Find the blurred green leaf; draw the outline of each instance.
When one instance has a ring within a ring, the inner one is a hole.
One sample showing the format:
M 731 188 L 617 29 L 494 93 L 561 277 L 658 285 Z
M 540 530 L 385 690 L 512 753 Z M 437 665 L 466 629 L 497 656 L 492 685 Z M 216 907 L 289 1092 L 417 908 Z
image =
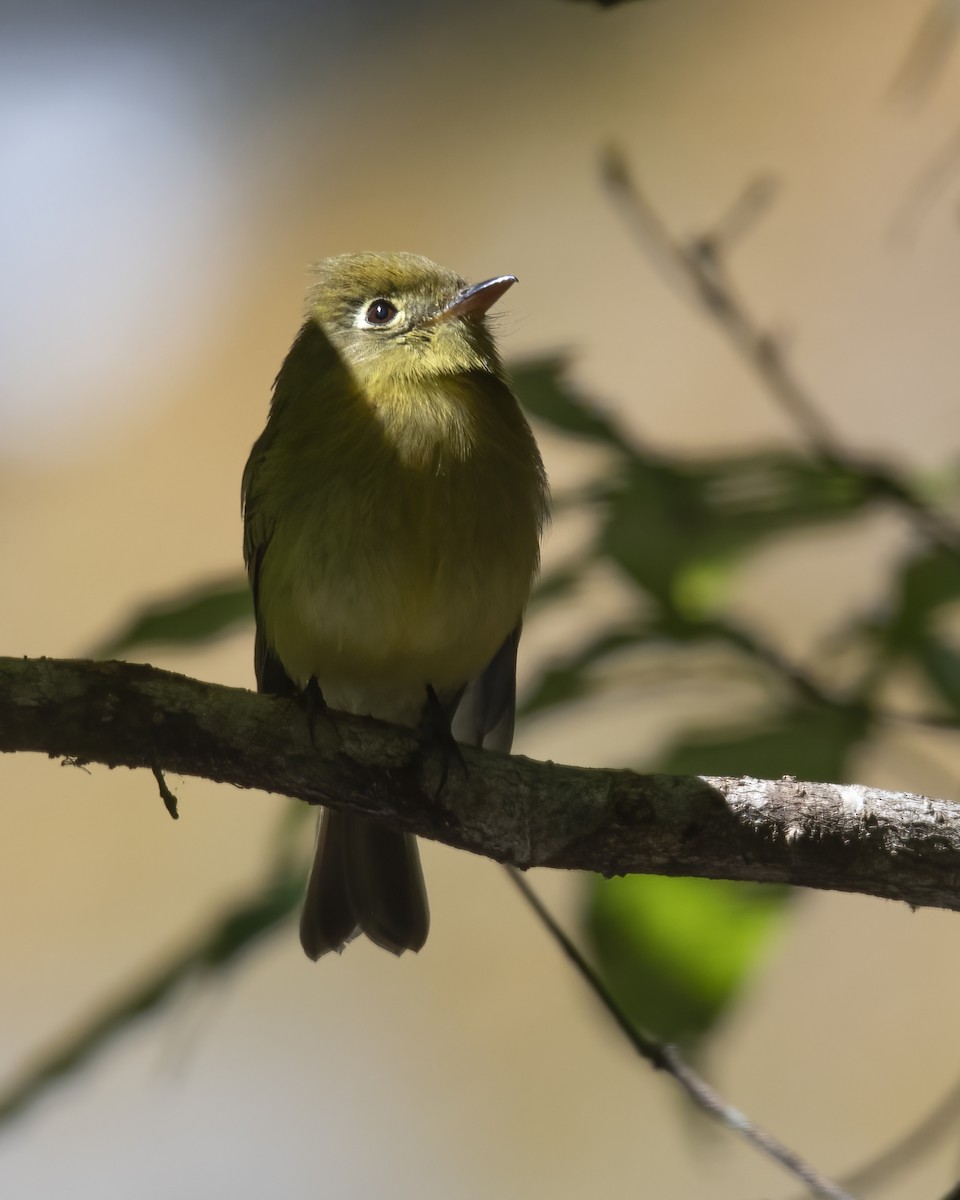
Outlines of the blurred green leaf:
M 943 547 L 934 547 L 910 560 L 901 577 L 901 597 L 900 610 L 908 617 L 924 615 L 946 604 L 960 599 L 960 558 L 954 553 Z
M 960 654 L 940 638 L 930 635 L 916 641 L 915 648 L 915 657 L 917 662 L 934 691 L 943 700 L 956 712 L 960 712 Z
M 731 1005 L 775 934 L 790 888 L 699 879 L 635 875 L 616 879 L 593 878 L 585 918 L 588 935 L 603 977 L 620 1005 L 636 1024 L 666 1041 L 691 1043 L 709 1032 Z
M 908 661 L 917 667 L 935 694 L 956 712 L 960 712 L 960 667 L 957 653 L 938 631 L 946 610 L 960 602 L 960 557 L 948 548 L 933 546 L 911 555 L 900 563 L 895 578 L 888 587 L 891 602 L 878 607 L 870 615 L 852 620 L 841 632 L 838 639 L 841 643 L 860 641 L 873 655 L 867 682 L 875 694 L 892 666 Z
M 578 560 L 554 570 L 550 574 L 541 576 L 537 582 L 528 609 L 528 614 L 537 608 L 569 597 L 579 584 L 590 560 Z
M 594 685 L 589 670 L 605 658 L 625 648 L 641 644 L 649 638 L 649 632 L 639 626 L 632 625 L 625 628 L 610 630 L 600 635 L 561 661 L 549 665 L 543 672 L 519 708 L 519 714 L 524 716 L 574 700 L 588 693 Z
M 771 537 L 812 524 L 846 518 L 864 507 L 876 495 L 866 480 L 843 467 L 815 463 L 798 456 L 775 452 L 683 464 L 661 458 L 633 456 L 623 475 L 621 485 L 612 491 L 601 547 L 627 574 L 665 605 L 694 617 L 719 604 L 728 575 L 739 557 Z
M 523 407 L 528 413 L 565 433 L 579 438 L 603 442 L 619 450 L 629 449 L 627 440 L 617 429 L 613 421 L 601 414 L 588 400 L 578 395 L 566 381 L 567 363 L 562 357 L 552 357 L 511 367 L 511 377 L 514 389 Z
M 910 558 L 902 565 L 896 583 L 892 610 L 884 625 L 883 639 L 891 651 L 901 652 L 925 636 L 931 619 L 945 606 L 960 600 L 960 558 L 946 548 L 932 547 Z
M 240 621 L 252 620 L 253 612 L 250 590 L 245 579 L 238 578 L 195 586 L 176 595 L 148 603 L 134 613 L 127 625 L 102 643 L 93 653 L 94 658 L 110 658 L 126 653 L 134 647 L 146 644 L 179 644 L 206 641 L 226 632 Z

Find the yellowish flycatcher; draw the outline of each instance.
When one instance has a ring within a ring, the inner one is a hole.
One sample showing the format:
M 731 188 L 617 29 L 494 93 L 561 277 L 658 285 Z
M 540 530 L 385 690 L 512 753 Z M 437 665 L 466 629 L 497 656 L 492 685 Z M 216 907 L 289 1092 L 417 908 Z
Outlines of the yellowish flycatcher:
M 330 707 L 416 727 L 429 700 L 445 712 L 459 741 L 509 750 L 513 735 L 516 653 L 522 618 L 538 564 L 540 532 L 547 512 L 547 485 L 536 443 L 507 381 L 484 314 L 515 281 L 504 275 L 474 285 L 425 258 L 405 253 L 358 253 L 327 259 L 316 267 L 303 325 L 275 381 L 268 423 L 252 450 L 243 476 L 244 550 L 256 611 L 255 665 L 259 691 L 294 695 L 316 682 Z M 302 947 L 311 959 L 341 948 L 360 932 L 393 953 L 422 948 L 430 918 L 415 838 L 350 813 L 323 810 L 301 924 Z

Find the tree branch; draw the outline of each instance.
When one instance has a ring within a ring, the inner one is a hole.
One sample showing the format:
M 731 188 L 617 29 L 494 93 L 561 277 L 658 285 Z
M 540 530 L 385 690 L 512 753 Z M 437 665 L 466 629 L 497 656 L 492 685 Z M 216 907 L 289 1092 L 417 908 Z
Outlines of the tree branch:
M 736 292 L 725 270 L 723 234 L 729 242 L 729 229 L 703 234 L 686 243 L 676 240 L 653 205 L 631 175 L 627 160 L 616 147 L 610 146 L 601 163 L 603 178 L 656 263 L 663 267 L 717 324 L 746 365 L 750 367 L 806 440 L 812 452 L 822 460 L 858 473 L 870 484 L 876 495 L 896 505 L 926 538 L 960 559 L 960 529 L 946 513 L 933 505 L 899 473 L 882 462 L 869 462 L 843 447 L 818 410 L 817 405 L 792 370 L 777 338 L 757 325 Z M 755 186 L 747 192 L 745 211 L 749 217 L 756 211 L 756 198 L 764 203 L 769 189 Z M 742 221 L 733 222 L 738 233 Z
M 626 1016 L 598 972 L 593 968 L 545 907 L 527 882 L 515 869 L 507 867 L 508 874 L 530 906 L 639 1055 L 655 1068 L 666 1072 L 705 1114 L 715 1119 L 807 1185 L 813 1194 L 826 1200 L 852 1200 L 851 1194 L 828 1179 L 774 1137 L 721 1097 L 700 1074 L 684 1062 L 675 1046 L 662 1043 L 635 1026 Z
M 402 829 L 522 868 L 545 866 L 596 871 L 603 874 L 656 873 L 784 883 L 869 894 L 929 906 L 960 910 L 960 806 L 948 802 L 859 786 L 721 777 L 643 776 L 627 770 L 585 769 L 464 748 L 465 770 L 447 765 L 442 747 L 425 746 L 414 732 L 339 713 L 310 722 L 298 702 L 210 684 L 138 664 L 0 658 L 0 751 L 36 751 L 72 762 L 146 768 L 260 789 L 375 817 Z

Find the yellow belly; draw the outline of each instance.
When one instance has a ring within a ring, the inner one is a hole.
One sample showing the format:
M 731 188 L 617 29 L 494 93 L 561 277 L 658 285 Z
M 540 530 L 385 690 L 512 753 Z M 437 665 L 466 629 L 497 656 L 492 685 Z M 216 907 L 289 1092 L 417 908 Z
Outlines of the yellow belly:
M 399 488 L 391 499 L 350 509 L 319 503 L 282 520 L 265 552 L 260 575 L 260 614 L 268 639 L 290 677 L 302 687 L 315 675 L 330 705 L 399 721 L 416 720 L 428 683 L 439 693 L 452 691 L 479 675 L 521 618 L 537 563 L 537 513 L 514 506 L 512 528 L 501 500 L 478 505 L 473 491 L 448 480 L 429 481 L 413 497 Z
M 262 608 L 268 636 L 288 674 L 302 686 L 314 675 L 322 685 L 338 683 L 377 684 L 387 687 L 424 686 L 429 683 L 440 692 L 476 678 L 520 619 L 529 585 L 522 580 L 497 579 L 495 570 L 482 580 L 466 569 L 459 578 L 412 578 L 410 570 L 393 570 L 382 559 L 373 570 L 360 570 L 354 577 L 323 578 L 306 573 Z

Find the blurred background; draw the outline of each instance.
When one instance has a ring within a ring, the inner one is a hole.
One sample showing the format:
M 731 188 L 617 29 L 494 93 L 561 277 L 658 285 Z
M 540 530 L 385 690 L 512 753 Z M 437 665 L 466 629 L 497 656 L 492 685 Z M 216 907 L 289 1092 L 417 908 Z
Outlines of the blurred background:
M 889 725 L 839 734 L 832 709 L 802 737 L 784 720 L 775 752 L 746 743 L 784 687 L 700 625 L 720 617 L 838 688 L 861 678 L 867 647 L 927 552 L 909 515 L 850 492 L 736 544 L 736 572 L 706 553 L 661 587 L 594 547 L 626 438 L 646 463 L 713 464 L 774 449 L 802 463 L 808 447 L 796 424 L 618 207 L 601 177 L 601 151 L 615 143 L 676 239 L 720 230 L 726 270 L 850 454 L 885 460 L 936 499 L 948 498 L 957 455 L 960 64 L 953 52 L 954 5 L 890 0 L 646 0 L 606 10 L 559 0 L 488 0 L 484 5 L 298 2 L 141 6 L 37 1 L 0 10 L 0 510 L 2 653 L 81 657 L 107 645 L 143 605 L 212 582 L 234 587 L 240 571 L 239 473 L 265 418 L 271 383 L 298 325 L 310 261 L 352 249 L 415 250 L 476 279 L 510 271 L 521 278 L 497 320 L 501 346 L 519 373 L 562 355 L 566 373 L 542 369 L 619 431 L 583 440 L 555 395 L 531 406 L 560 509 L 544 551 L 544 575 L 563 584 L 532 612 L 520 654 L 531 712 L 516 738 L 521 753 L 588 765 L 790 771 L 954 798 L 960 764 L 957 735 Z M 639 1063 L 493 863 L 431 844 L 423 848 L 434 922 L 424 953 L 398 961 L 365 943 L 316 966 L 301 955 L 292 918 L 215 979 L 188 980 L 162 1012 L 131 1026 L 92 1061 L 0 1130 L 0 1194 L 11 1197 L 389 1197 L 582 1196 L 622 1190 L 661 1198 L 793 1195 L 790 1180 L 728 1135 L 691 1116 L 667 1082 Z M 0 1090 L 181 949 L 268 875 L 289 806 L 279 798 L 175 779 L 182 820 L 170 822 L 150 775 L 7 756 L 0 761 L 5 836 L 0 841 Z M 807 893 L 776 909 L 696 1032 L 702 1066 L 733 1101 L 830 1175 L 853 1171 L 923 1121 L 960 1078 L 960 1049 L 954 1045 L 960 952 L 957 917 L 854 896 Z M 128 655 L 227 685 L 253 686 L 251 626 L 241 620 L 217 639 L 190 646 L 138 645 Z M 936 1198 L 960 1175 L 956 1125 L 901 1172 L 885 1171 L 869 1195 Z M 943 638 L 929 664 L 885 678 L 885 702 L 950 702 L 949 609 L 930 604 L 926 632 Z M 589 881 L 540 871 L 530 877 L 566 922 L 614 958 Z M 571 676 L 571 655 L 636 612 L 659 614 L 655 633 Z M 767 181 L 763 211 L 740 223 L 736 199 L 759 177 Z M 642 546 L 644 507 L 618 510 Z M 300 823 L 295 846 L 306 855 L 311 822 Z M 819 462 L 824 496 L 837 481 Z

